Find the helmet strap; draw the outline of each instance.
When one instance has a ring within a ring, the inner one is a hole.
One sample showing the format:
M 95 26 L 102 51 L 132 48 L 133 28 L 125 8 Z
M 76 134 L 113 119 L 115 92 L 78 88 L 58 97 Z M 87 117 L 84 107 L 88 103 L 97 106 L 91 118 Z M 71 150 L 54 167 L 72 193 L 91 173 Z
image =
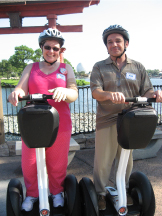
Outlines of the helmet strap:
M 51 65 L 52 65 L 58 61 L 56 59 L 55 61 L 51 63 L 49 62 L 43 57 L 45 62 L 50 64 Z
M 121 55 L 116 57 L 116 62 L 118 58 L 121 58 L 124 53 L 125 53 L 126 49 L 125 47 L 124 50 Z

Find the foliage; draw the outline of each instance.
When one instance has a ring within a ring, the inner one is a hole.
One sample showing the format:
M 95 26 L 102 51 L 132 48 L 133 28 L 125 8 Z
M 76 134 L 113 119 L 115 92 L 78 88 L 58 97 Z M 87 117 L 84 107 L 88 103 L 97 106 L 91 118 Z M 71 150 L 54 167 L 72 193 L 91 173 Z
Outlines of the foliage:
M 40 48 L 34 51 L 34 56 L 33 54 L 32 60 L 35 62 L 39 62 L 43 60 L 42 51 Z
M 9 58 L 10 65 L 11 64 L 14 68 L 14 70 L 19 74 L 17 75 L 21 75 L 21 73 L 27 65 L 28 62 L 32 60 L 34 52 L 33 49 L 27 47 L 27 46 L 21 45 L 23 46 L 15 47 L 15 54 Z
M 2 62 L 0 62 L 0 76 L 9 78 L 11 76 L 15 76 L 13 77 L 20 76 L 21 76 L 22 72 L 26 66 L 29 62 L 34 62 L 38 61 L 38 62 L 42 60 L 42 52 L 40 48 L 34 51 L 33 49 L 26 47 L 28 46 L 20 45 L 22 46 L 15 47 L 15 54 L 10 57 L 9 60 L 2 60 Z
M 6 60 L 2 60 L 2 62 L 0 62 L 0 72 L 2 75 L 2 77 L 5 73 L 6 74 L 8 78 L 9 76 L 9 75 L 12 71 L 12 67 L 11 63 Z
M 148 69 L 149 70 L 146 70 L 149 76 L 159 76 L 159 70 L 157 69 L 152 70 Z
M 1 79 L 1 85 L 2 87 L 9 86 L 16 86 L 18 84 L 19 80 L 12 79 L 4 80 Z
M 86 81 L 82 79 L 80 80 L 76 80 L 77 86 L 89 85 L 89 82 Z
M 12 85 L 16 86 L 18 84 L 19 80 L 11 79 L 1 79 L 1 86 L 3 87 L 8 86 L 12 86 Z M 89 82 L 86 82 L 86 81 L 82 79 L 83 80 L 76 80 L 77 86 L 89 85 Z
M 74 68 L 71 63 L 72 62 L 69 62 L 65 57 L 64 59 L 64 63 L 69 64 L 73 69 L 75 75 L 76 72 Z

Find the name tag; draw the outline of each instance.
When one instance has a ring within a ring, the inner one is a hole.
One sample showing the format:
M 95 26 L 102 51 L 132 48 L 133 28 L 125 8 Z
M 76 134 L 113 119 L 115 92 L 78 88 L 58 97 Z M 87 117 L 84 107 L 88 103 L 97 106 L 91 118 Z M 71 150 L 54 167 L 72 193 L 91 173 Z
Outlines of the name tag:
M 135 80 L 136 80 L 136 74 L 130 73 L 128 73 L 130 72 L 126 73 L 126 79 Z
M 61 74 L 57 74 L 57 79 L 61 79 L 65 81 L 65 75 Z

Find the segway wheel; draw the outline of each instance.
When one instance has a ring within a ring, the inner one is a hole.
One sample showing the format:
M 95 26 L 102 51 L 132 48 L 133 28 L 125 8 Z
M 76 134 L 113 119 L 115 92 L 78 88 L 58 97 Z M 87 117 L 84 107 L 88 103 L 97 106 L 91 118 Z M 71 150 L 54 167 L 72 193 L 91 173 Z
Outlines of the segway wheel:
M 86 177 L 83 177 L 79 183 L 81 196 L 82 210 L 82 215 L 87 216 L 99 216 L 98 204 L 96 191 L 94 185 L 90 179 Z
M 23 200 L 23 191 L 21 182 L 17 179 L 11 179 L 8 185 L 7 191 L 6 204 L 6 208 L 7 216 L 20 216 L 21 214 L 21 207 Z
M 155 198 L 153 190 L 150 182 L 148 178 L 141 172 L 135 172 L 131 174 L 129 182 L 129 193 L 132 197 L 141 207 L 141 216 L 154 216 L 155 210 Z
M 79 185 L 75 176 L 73 175 L 67 175 L 65 179 L 65 185 L 64 189 L 65 195 L 65 204 L 67 211 L 66 215 L 69 216 L 81 216 L 81 209 L 80 198 Z

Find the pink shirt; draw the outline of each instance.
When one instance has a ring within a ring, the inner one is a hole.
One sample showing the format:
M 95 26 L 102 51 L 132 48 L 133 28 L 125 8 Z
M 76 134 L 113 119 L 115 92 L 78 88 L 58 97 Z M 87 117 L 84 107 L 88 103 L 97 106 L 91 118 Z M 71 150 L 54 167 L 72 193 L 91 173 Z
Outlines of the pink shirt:
M 42 72 L 39 67 L 39 62 L 35 62 L 37 63 L 33 63 L 33 67 L 32 67 L 28 83 L 29 89 L 29 94 L 34 94 L 36 93 L 52 95 L 52 93 L 49 93 L 48 90 L 51 89 L 58 87 L 62 87 L 66 88 L 67 79 L 67 75 L 63 75 L 60 71 L 60 68 L 65 68 L 66 64 L 62 63 L 61 62 L 59 68 L 55 71 L 47 75 Z M 50 105 L 54 107 L 58 111 L 59 115 L 59 130 L 60 132 L 67 131 L 71 130 L 72 126 L 70 114 L 69 104 L 66 102 L 65 101 L 57 102 L 53 101 L 55 100 L 49 99 L 48 102 Z

